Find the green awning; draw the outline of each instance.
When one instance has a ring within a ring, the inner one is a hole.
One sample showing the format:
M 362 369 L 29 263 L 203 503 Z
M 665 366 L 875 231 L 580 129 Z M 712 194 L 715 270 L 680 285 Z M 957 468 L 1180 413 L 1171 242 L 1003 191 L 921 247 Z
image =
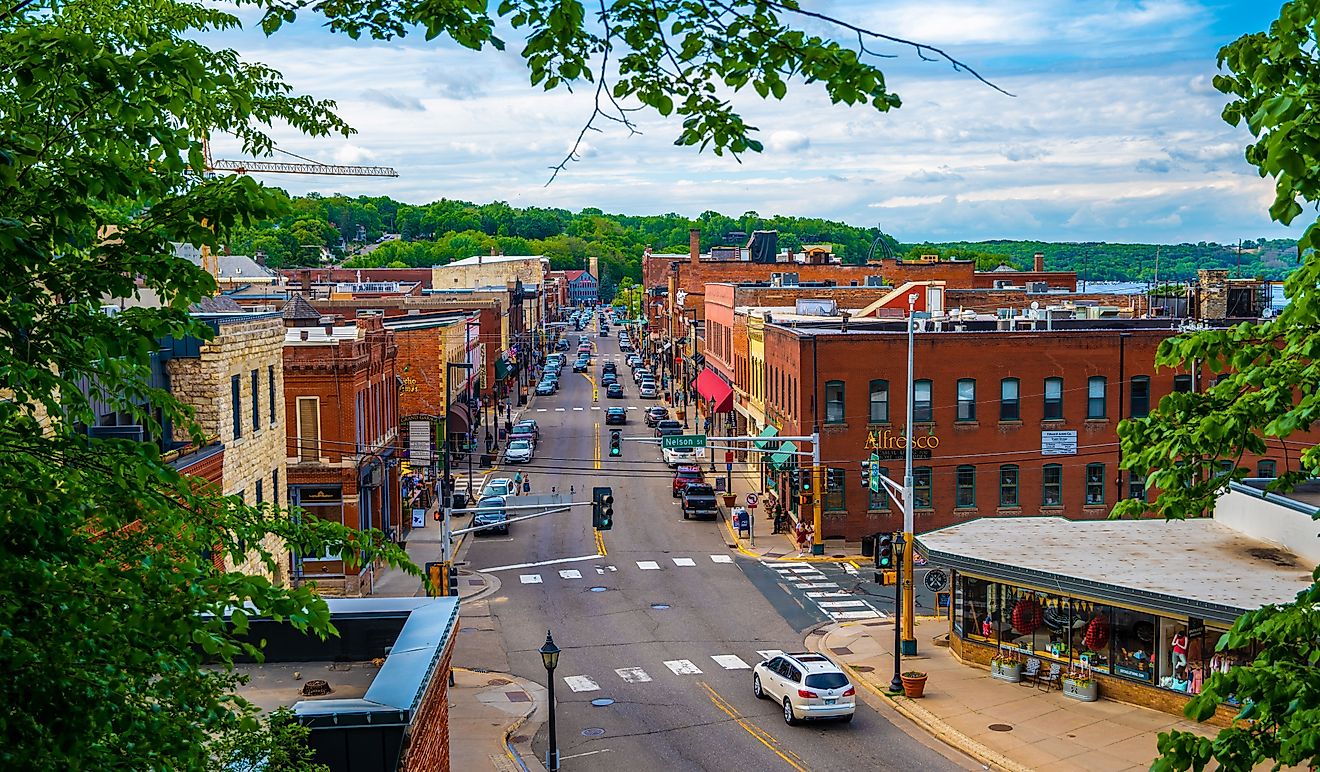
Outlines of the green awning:
M 788 441 L 782 443 L 776 452 L 770 456 L 770 465 L 776 470 L 781 469 L 788 464 L 788 462 L 796 457 L 792 454 L 798 449 L 794 442 Z
M 757 436 L 764 437 L 775 437 L 778 433 L 778 428 L 773 425 L 769 425 Z M 765 451 L 769 449 L 772 443 L 768 441 L 753 441 L 753 443 L 758 450 Z
M 496 380 L 503 380 L 509 376 L 512 370 L 510 366 L 503 357 L 495 359 L 495 376 Z

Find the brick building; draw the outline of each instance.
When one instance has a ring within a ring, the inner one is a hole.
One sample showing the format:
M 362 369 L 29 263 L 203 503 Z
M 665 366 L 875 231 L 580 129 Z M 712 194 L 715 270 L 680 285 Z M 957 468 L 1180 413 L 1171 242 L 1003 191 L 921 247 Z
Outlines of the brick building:
M 398 452 L 398 349 L 393 333 L 386 330 L 379 316 L 364 316 L 351 324 L 321 325 L 319 314 L 299 297 L 286 310 L 284 348 L 285 405 L 289 415 L 286 450 L 290 502 L 311 515 L 342 523 L 352 529 L 381 529 L 391 540 L 401 538 L 402 526 Z M 375 566 L 353 566 L 332 555 L 293 555 L 294 579 L 315 581 L 320 590 L 329 594 L 369 595 Z

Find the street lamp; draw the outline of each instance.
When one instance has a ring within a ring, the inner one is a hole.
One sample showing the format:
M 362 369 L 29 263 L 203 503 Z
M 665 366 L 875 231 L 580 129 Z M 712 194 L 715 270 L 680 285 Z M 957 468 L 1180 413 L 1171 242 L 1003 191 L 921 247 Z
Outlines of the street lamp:
M 557 742 L 556 717 L 556 705 L 554 693 L 555 680 L 553 675 L 559 660 L 560 650 L 555 644 L 549 629 L 545 642 L 539 651 L 547 674 L 549 714 L 549 744 L 546 767 L 549 772 L 556 772 L 560 769 Z
M 903 582 L 904 551 L 905 545 L 904 534 L 899 532 L 893 542 L 894 556 L 894 562 L 896 570 L 895 595 L 894 649 L 893 653 L 894 663 L 893 677 L 889 688 L 891 692 L 897 693 L 903 691 L 903 686 L 901 678 L 901 663 L 903 639 L 902 631 L 903 611 L 903 600 L 902 596 Z

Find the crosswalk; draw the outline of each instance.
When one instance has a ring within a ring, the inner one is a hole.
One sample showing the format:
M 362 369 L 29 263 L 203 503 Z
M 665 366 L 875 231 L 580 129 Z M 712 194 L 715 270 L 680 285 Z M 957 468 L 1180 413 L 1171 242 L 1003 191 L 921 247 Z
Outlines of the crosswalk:
M 689 556 L 676 556 L 667 561 L 653 560 L 637 560 L 633 562 L 637 569 L 643 571 L 662 571 L 671 567 L 675 569 L 698 568 L 706 563 Z M 583 580 L 584 572 L 578 569 L 558 569 L 555 573 L 549 575 L 552 579 L 556 574 L 561 579 L 567 581 Z M 544 579 L 542 573 L 519 573 L 519 583 L 524 584 L 544 584 Z M 713 554 L 708 556 L 711 565 L 734 565 L 733 557 L 725 554 Z M 601 564 L 593 567 L 595 574 L 602 575 L 618 571 L 618 566 L 613 564 Z M 527 563 L 515 566 L 503 566 L 485 570 L 492 571 L 519 568 L 531 568 Z
M 754 664 L 785 653 L 778 649 L 756 650 L 754 659 L 748 651 L 745 658 L 737 653 L 722 653 L 687 659 L 662 660 L 650 672 L 642 664 L 613 669 L 612 674 L 625 684 L 642 684 L 655 682 L 657 676 L 668 678 L 706 675 L 708 669 L 712 671 L 750 671 Z M 562 677 L 564 682 L 575 694 L 602 690 L 602 683 L 609 686 L 605 680 L 592 675 L 580 674 Z
M 538 413 L 555 412 L 565 412 L 572 411 L 579 412 L 588 409 L 584 407 L 574 407 L 570 408 L 560 407 L 552 408 L 535 408 L 534 412 Z M 626 405 L 624 410 L 631 411 L 636 411 L 644 408 L 634 405 Z M 599 411 L 603 409 L 599 406 L 591 406 L 589 409 L 593 411 Z
M 807 562 L 778 562 L 760 561 L 763 565 L 779 574 L 782 580 L 795 589 L 805 591 L 805 596 L 817 605 L 823 613 L 837 621 L 884 618 L 888 615 L 876 609 L 867 601 L 843 589 L 815 565 Z M 844 563 L 844 571 L 852 565 Z

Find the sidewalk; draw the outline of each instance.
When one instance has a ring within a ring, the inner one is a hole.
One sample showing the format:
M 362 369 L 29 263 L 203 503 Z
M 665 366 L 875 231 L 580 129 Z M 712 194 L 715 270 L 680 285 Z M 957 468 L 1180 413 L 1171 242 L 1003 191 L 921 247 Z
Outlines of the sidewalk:
M 861 557 L 859 543 L 831 539 L 824 541 L 824 555 L 810 555 L 810 548 L 805 555 L 800 556 L 791 532 L 773 535 L 773 522 L 764 503 L 749 511 L 753 521 L 752 535 L 754 539 L 739 536 L 732 524 L 731 511 L 721 506 L 720 513 L 726 543 L 746 556 L 760 560 L 772 560 L 818 562 L 832 562 L 847 561 L 856 564 L 869 563 L 870 559 Z M 732 492 L 737 495 L 737 506 L 745 507 L 747 493 L 760 492 L 755 463 L 735 462 L 732 477 Z M 724 470 L 711 473 L 708 460 L 701 468 L 713 479 L 725 479 L 728 475 Z M 724 466 L 717 462 L 717 471 Z M 790 515 L 790 529 L 793 522 Z
M 547 701 L 544 687 L 509 674 L 480 672 L 454 666 L 454 685 L 449 688 L 450 767 L 455 770 L 498 770 L 502 772 L 525 769 L 537 772 L 545 769 L 530 748 L 532 732 L 544 719 Z
M 959 662 L 941 639 L 949 631 L 946 618 L 920 618 L 915 631 L 920 654 L 903 658 L 902 669 L 922 670 L 929 674 L 923 699 L 889 696 L 888 688 L 893 672 L 893 621 L 837 625 L 808 640 L 810 647 L 835 659 L 865 691 L 866 698 L 888 704 L 931 735 L 993 769 L 1109 772 L 1147 770 L 1157 754 L 1157 734 L 1174 728 L 1209 736 L 1214 729 L 1169 714 L 1105 699 L 1089 704 L 1064 697 L 1060 691 L 1041 691 L 1038 687 L 993 680 L 986 668 Z

